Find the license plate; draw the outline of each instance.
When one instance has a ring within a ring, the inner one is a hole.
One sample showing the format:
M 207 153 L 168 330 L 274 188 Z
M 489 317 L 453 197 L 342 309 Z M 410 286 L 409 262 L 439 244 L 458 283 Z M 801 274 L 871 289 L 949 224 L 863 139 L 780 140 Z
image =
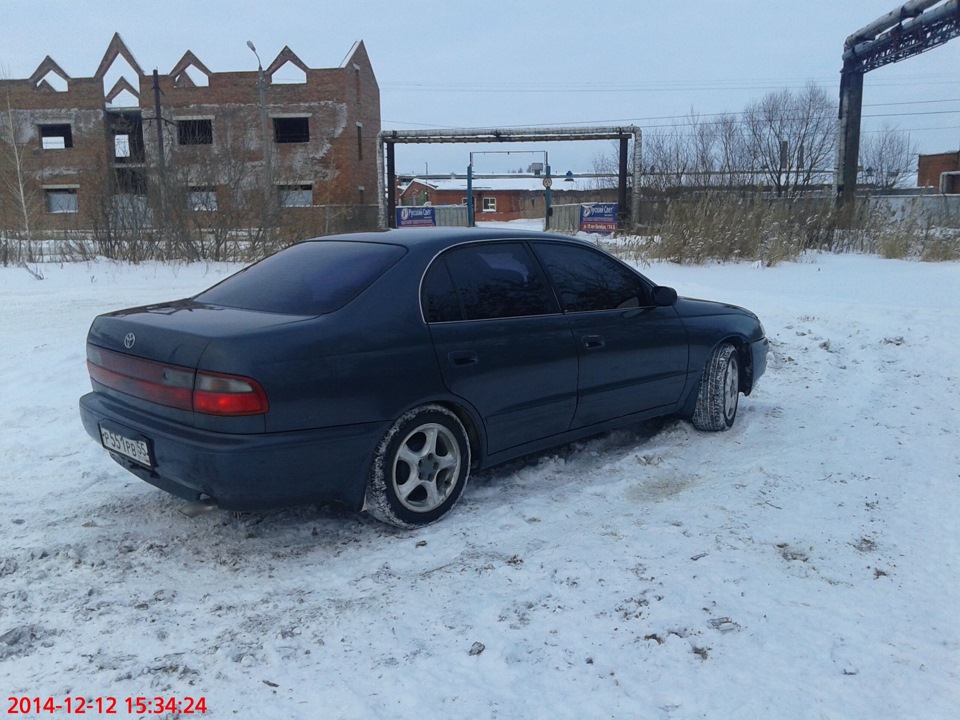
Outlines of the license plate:
M 144 440 L 131 438 L 119 433 L 100 426 L 100 433 L 103 446 L 110 451 L 115 452 L 148 468 L 152 468 L 153 464 L 148 443 Z

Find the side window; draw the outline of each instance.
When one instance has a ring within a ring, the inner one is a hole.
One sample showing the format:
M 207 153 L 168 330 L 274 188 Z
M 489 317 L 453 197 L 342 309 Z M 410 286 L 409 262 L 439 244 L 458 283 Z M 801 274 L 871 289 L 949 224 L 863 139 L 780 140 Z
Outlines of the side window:
M 444 260 L 440 259 L 433 264 L 425 276 L 422 291 L 422 306 L 427 323 L 463 320 L 463 312 L 454 286 Z
M 441 257 L 429 271 L 425 284 L 425 309 L 429 321 L 443 321 L 455 313 L 459 315 L 459 308 L 455 311 L 449 296 L 449 288 L 439 269 L 440 264 L 445 266 L 463 314 L 462 319 L 470 320 L 529 316 L 556 313 L 558 309 L 539 268 L 522 243 L 493 243 L 473 245 L 453 250 Z
M 587 248 L 551 243 L 537 243 L 535 247 L 555 286 L 565 311 L 578 312 L 629 308 L 649 305 L 648 290 L 640 277 L 613 259 L 599 252 Z

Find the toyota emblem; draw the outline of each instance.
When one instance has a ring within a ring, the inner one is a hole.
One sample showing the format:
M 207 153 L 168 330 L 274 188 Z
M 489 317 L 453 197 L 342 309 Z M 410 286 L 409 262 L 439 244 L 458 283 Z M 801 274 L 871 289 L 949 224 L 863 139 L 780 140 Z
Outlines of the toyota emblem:
M 123 341 L 124 345 L 127 349 L 131 349 L 134 345 L 136 341 L 135 333 L 131 332 L 126 334 Z

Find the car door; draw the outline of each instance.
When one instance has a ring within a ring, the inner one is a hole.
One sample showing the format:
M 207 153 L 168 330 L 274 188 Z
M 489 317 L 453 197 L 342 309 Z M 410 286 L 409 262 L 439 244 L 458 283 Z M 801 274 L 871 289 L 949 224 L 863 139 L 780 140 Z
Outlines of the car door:
M 576 410 L 578 355 L 573 335 L 539 266 L 521 242 L 485 242 L 456 247 L 436 258 L 424 277 L 422 296 L 425 319 L 428 323 L 444 383 L 451 392 L 467 401 L 480 412 L 485 426 L 489 454 L 566 431 Z
M 578 404 L 572 427 L 582 427 L 629 414 L 673 406 L 678 402 L 685 383 L 688 359 L 687 334 L 674 308 L 653 305 L 651 298 L 652 284 L 630 268 L 608 255 L 587 246 L 542 241 L 532 245 L 545 268 L 574 335 L 579 356 Z

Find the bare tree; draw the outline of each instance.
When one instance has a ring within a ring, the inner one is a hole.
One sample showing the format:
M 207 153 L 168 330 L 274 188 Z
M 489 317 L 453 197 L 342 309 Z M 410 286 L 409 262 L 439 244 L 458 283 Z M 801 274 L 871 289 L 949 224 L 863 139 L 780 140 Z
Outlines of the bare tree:
M 657 132 L 648 134 L 645 138 L 644 166 L 647 176 L 647 185 L 653 189 L 661 190 L 671 187 L 680 187 L 689 182 L 689 175 L 693 168 L 692 150 L 686 136 L 678 132 Z
M 216 144 L 207 152 L 191 156 L 172 154 L 166 176 L 167 188 L 165 194 L 168 204 L 166 212 L 169 217 L 177 255 L 183 257 L 234 260 L 256 257 L 263 243 L 265 223 L 276 221 L 267 217 L 263 190 L 257 191 L 259 180 L 255 167 L 248 161 L 253 150 L 251 140 L 244 132 L 229 132 L 235 123 L 228 110 L 219 126 L 228 129 L 219 134 Z
M 910 176 L 915 172 L 918 148 L 909 134 L 886 122 L 880 130 L 872 133 L 864 133 L 864 139 L 860 151 L 860 164 L 863 169 L 862 180 L 878 188 L 888 189 L 905 186 Z
M 810 187 L 819 171 L 831 167 L 836 133 L 836 108 L 825 91 L 811 82 L 797 94 L 787 90 L 769 93 L 759 101 L 748 106 L 744 114 L 747 141 L 754 168 L 767 178 L 779 196 L 801 193 Z
M 742 187 L 751 182 L 753 178 L 749 172 L 752 163 L 750 158 L 748 144 L 744 130 L 744 126 L 734 114 L 722 114 L 716 122 L 717 145 L 716 149 L 718 168 L 725 185 L 733 187 Z
M 687 119 L 686 136 L 691 150 L 692 172 L 691 181 L 694 186 L 705 187 L 720 183 L 721 179 L 717 173 L 716 153 L 718 142 L 717 128 L 714 123 L 705 122 L 692 108 Z
M 28 148 L 32 128 L 21 111 L 13 110 L 9 89 L 4 95 L 4 105 L 0 114 L 0 181 L 3 187 L 6 203 L 0 203 L 0 209 L 5 204 L 11 206 L 15 220 L 3 223 L 17 241 L 13 260 L 24 263 L 30 253 L 30 243 L 36 227 L 36 219 L 39 214 L 39 198 L 37 184 L 31 180 L 30 155 Z M 9 251 L 4 251 L 4 263 L 9 261 Z
M 598 153 L 592 158 L 592 169 L 594 174 L 599 175 L 607 175 L 607 177 L 595 177 L 592 184 L 595 189 L 602 189 L 606 188 L 617 187 L 618 182 L 616 176 L 619 171 L 619 143 L 615 142 L 611 142 L 607 151 Z

